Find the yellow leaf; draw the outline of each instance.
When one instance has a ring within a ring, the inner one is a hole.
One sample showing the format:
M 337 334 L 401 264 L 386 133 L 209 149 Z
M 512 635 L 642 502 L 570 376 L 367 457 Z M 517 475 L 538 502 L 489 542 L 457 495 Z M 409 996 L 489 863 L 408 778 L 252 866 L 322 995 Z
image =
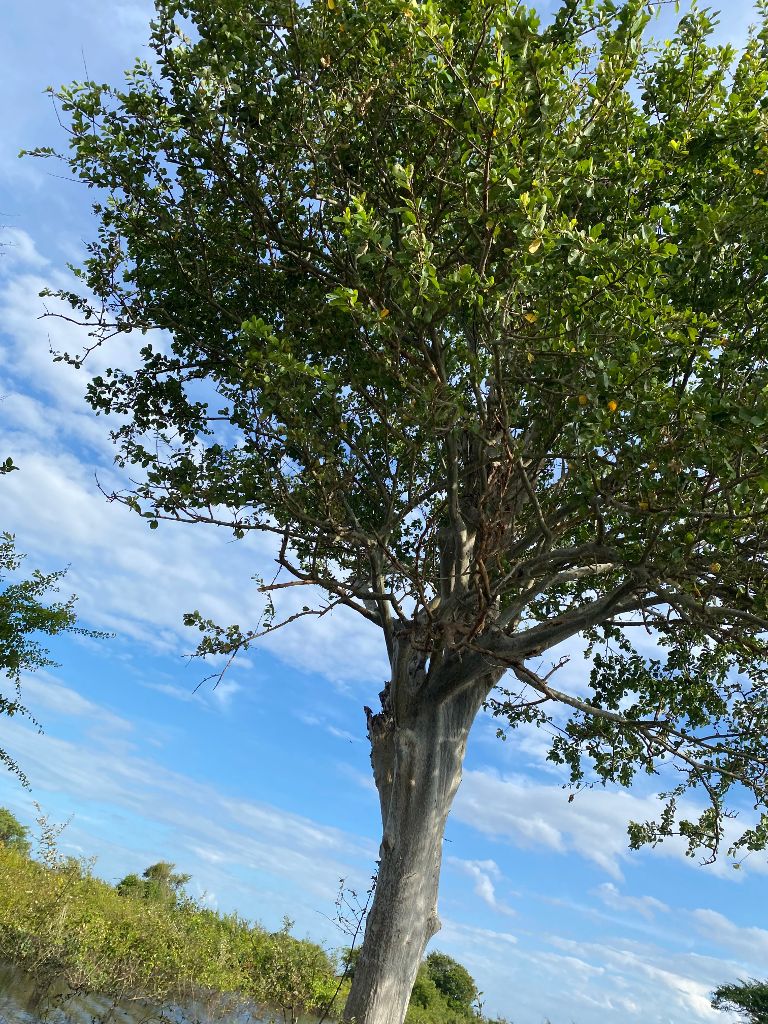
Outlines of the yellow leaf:
M 537 321 L 538 315 L 536 312 L 529 312 L 524 314 L 524 318 L 527 322 L 531 323 L 535 323 Z
M 584 406 L 588 404 L 589 400 L 587 394 L 579 394 L 578 399 L 579 405 Z
M 648 502 L 644 501 L 640 501 L 638 506 L 641 511 L 647 511 L 649 507 Z
M 388 308 L 385 307 L 380 310 L 379 315 L 380 319 L 384 319 L 389 316 L 390 312 Z
M 531 363 L 533 362 L 535 357 L 534 357 L 533 353 L 529 352 L 527 354 L 527 360 L 530 364 Z
M 763 170 L 758 168 L 754 168 L 756 169 L 753 169 L 753 174 L 757 175 L 764 176 L 766 172 Z
M 329 10 L 333 10 L 336 8 L 336 4 L 335 0 L 327 0 L 327 6 Z
M 612 413 L 617 410 L 618 406 L 617 402 L 615 400 L 610 400 L 607 404 L 608 411 Z
M 542 238 L 537 238 L 532 241 L 528 247 L 528 253 L 535 254 L 542 245 Z
M 721 565 L 717 562 L 712 562 L 709 567 L 713 573 L 719 573 L 721 569 Z

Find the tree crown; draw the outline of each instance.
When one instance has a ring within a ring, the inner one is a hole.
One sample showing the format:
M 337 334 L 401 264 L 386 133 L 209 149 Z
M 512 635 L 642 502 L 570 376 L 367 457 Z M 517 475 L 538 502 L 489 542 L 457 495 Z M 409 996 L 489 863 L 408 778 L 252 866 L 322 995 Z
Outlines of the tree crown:
M 271 595 L 324 592 L 325 603 L 285 604 L 287 620 L 344 604 L 382 628 L 395 675 L 406 661 L 419 685 L 396 694 L 401 717 L 418 701 L 442 699 L 479 676 L 511 669 L 519 685 L 499 691 L 490 706 L 511 722 L 550 722 L 557 707 L 571 712 L 551 750 L 578 782 L 619 781 L 672 760 L 682 772 L 660 821 L 634 827 L 633 844 L 678 832 L 715 853 L 722 837 L 726 794 L 732 786 L 763 807 L 768 765 L 765 661 L 768 620 L 768 470 L 763 434 L 768 418 L 766 247 L 768 24 L 764 15 L 743 51 L 711 44 L 712 16 L 689 12 L 667 44 L 648 41 L 649 5 L 641 0 L 564 0 L 547 25 L 517 1 L 316 0 L 300 7 L 281 0 L 159 0 L 152 35 L 155 64 L 137 63 L 121 89 L 86 81 L 57 91 L 70 127 L 71 172 L 102 194 L 94 206 L 100 229 L 68 300 L 100 346 L 116 333 L 163 331 L 140 342 L 134 366 L 112 368 L 93 379 L 87 396 L 95 410 L 121 417 L 114 431 L 120 463 L 141 467 L 144 476 L 120 498 L 148 518 L 226 524 L 239 536 L 254 529 L 276 535 L 281 576 L 263 588 Z M 528 662 L 577 635 L 596 645 L 588 698 L 558 687 Z M 216 626 L 191 613 L 187 619 L 207 633 L 200 650 L 231 653 L 253 641 L 259 630 Z M 675 802 L 690 785 L 705 788 L 710 806 L 699 819 L 676 821 Z M 768 818 L 737 840 L 747 850 L 766 845 Z

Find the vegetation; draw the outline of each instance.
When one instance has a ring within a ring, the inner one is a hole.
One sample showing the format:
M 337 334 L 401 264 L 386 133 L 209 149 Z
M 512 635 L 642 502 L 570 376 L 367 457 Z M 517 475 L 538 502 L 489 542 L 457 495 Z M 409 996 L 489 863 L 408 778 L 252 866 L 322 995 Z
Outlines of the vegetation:
M 275 1006 L 290 1020 L 319 1008 L 331 1000 L 337 984 L 332 959 L 317 945 L 282 932 L 271 933 L 234 915 L 222 915 L 186 899 L 146 898 L 146 893 L 127 895 L 91 875 L 82 865 L 72 861 L 46 866 L 9 847 L 0 846 L 0 962 L 11 963 L 30 974 L 37 983 L 43 1003 L 49 994 L 100 994 L 113 1001 L 140 1001 L 156 1011 L 202 999 L 224 1012 L 238 1001 Z
M 479 1014 L 478 1007 L 479 993 L 474 981 L 463 966 L 446 954 L 435 951 L 429 954 L 420 967 L 414 985 L 406 1018 L 407 1024 L 464 1024 L 468 1021 L 477 1021 Z
M 164 1009 L 202 999 L 215 1013 L 226 1014 L 245 1003 L 273 1008 L 285 1022 L 295 1021 L 301 1014 L 326 1012 L 337 1018 L 350 984 L 341 978 L 342 965 L 313 942 L 292 937 L 290 919 L 275 933 L 235 915 L 221 914 L 195 903 L 182 889 L 191 876 L 175 872 L 173 863 L 161 861 L 139 874 L 128 875 L 114 887 L 92 876 L 90 862 L 60 857 L 55 851 L 56 832 L 43 819 L 43 862 L 29 858 L 28 830 L 6 809 L 0 807 L 0 964 L 12 964 L 34 978 L 41 1007 L 74 996 L 97 994 L 117 1003 L 139 1002 L 159 1019 Z M 463 1024 L 467 1021 L 484 1022 L 477 1009 L 478 990 L 465 968 L 444 954 L 432 953 L 420 968 L 407 1019 L 410 1024 Z
M 151 62 L 137 62 L 121 87 L 86 81 L 55 92 L 68 127 L 70 173 L 97 191 L 95 236 L 68 300 L 90 333 L 85 353 L 60 354 L 77 365 L 117 335 L 134 335 L 135 353 L 92 380 L 87 398 L 98 413 L 114 414 L 118 460 L 137 481 L 115 496 L 150 522 L 179 521 L 274 533 L 279 575 L 261 588 L 268 599 L 264 623 L 222 625 L 187 615 L 204 635 L 198 651 L 232 656 L 278 625 L 343 605 L 379 627 L 392 674 L 367 722 L 384 827 L 378 885 L 345 1013 L 359 1024 L 401 1024 L 427 942 L 439 926 L 436 906 L 444 825 L 461 775 L 467 733 L 484 702 L 508 725 L 556 723 L 550 755 L 578 784 L 631 784 L 638 773 L 662 774 L 658 818 L 630 825 L 631 846 L 683 835 L 691 855 L 720 853 L 725 819 L 742 804 L 756 809 L 730 848 L 735 857 L 768 845 L 768 466 L 764 435 L 768 417 L 768 7 L 758 3 L 756 30 L 742 51 L 712 44 L 713 20 L 704 9 L 686 14 L 663 46 L 648 40 L 649 0 L 560 0 L 545 22 L 516 0 L 156 0 Z M 541 660 L 569 639 L 595 651 L 588 692 L 557 685 Z M 695 813 L 682 798 L 693 788 L 705 799 Z M 658 655 L 646 656 L 646 631 L 658 640 Z M 304 587 L 308 604 L 286 602 Z
M 21 824 L 15 816 L 6 808 L 0 807 L 0 846 L 17 852 L 25 856 L 29 854 L 32 845 L 28 839 L 29 829 Z
M 191 874 L 174 873 L 175 863 L 162 861 L 148 867 L 141 876 L 132 873 L 124 877 L 116 886 L 117 890 L 121 895 L 144 899 L 153 902 L 175 904 L 184 899 L 183 887 L 191 880 Z
M 75 598 L 71 597 L 66 601 L 44 602 L 48 595 L 58 592 L 58 585 L 66 574 L 64 570 L 46 574 L 35 570 L 27 581 L 18 579 L 18 572 L 25 557 L 16 551 L 13 534 L 0 532 L 0 677 L 8 677 L 12 686 L 11 693 L 0 691 L 0 715 L 11 717 L 18 714 L 32 718 L 21 700 L 21 672 L 57 665 L 36 638 L 37 634 L 55 635 L 66 632 L 73 632 L 95 637 L 103 637 L 107 634 L 77 627 L 74 609 Z M 0 764 L 11 770 L 26 784 L 27 780 L 23 771 L 6 750 L 0 747 Z M 19 470 L 10 457 L 6 458 L 0 465 L 0 477 Z
M 65 601 L 46 602 L 47 595 L 58 592 L 58 585 L 66 574 L 63 570 L 45 574 L 35 569 L 27 580 L 18 579 L 18 572 L 25 557 L 16 551 L 13 535 L 3 531 L 0 535 L 0 678 L 7 677 L 11 684 L 11 692 L 0 691 L 0 715 L 11 717 L 18 714 L 32 718 L 21 700 L 21 672 L 57 665 L 36 638 L 37 634 L 56 635 L 65 632 L 74 632 L 94 636 L 107 635 L 75 626 L 74 596 Z M 0 746 L 0 763 L 15 773 L 26 783 L 24 772 L 5 749 Z M 0 468 L 0 473 L 8 472 L 4 463 Z
M 715 990 L 712 1001 L 712 1006 L 716 1009 L 739 1014 L 746 1024 L 768 1024 L 768 983 L 755 980 L 743 981 L 737 983 L 722 985 Z

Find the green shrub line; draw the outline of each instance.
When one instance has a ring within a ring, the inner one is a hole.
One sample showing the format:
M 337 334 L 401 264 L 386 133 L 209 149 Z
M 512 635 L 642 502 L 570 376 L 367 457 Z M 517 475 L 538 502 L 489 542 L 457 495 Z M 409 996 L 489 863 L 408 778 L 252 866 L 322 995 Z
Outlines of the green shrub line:
M 316 1012 L 331 1000 L 337 987 L 336 962 L 319 944 L 293 937 L 286 929 L 273 933 L 234 914 L 224 914 L 200 906 L 184 895 L 174 902 L 121 895 L 116 888 L 93 876 L 86 864 L 70 860 L 48 867 L 0 843 L 0 960 L 34 977 L 41 1004 L 53 993 L 97 994 L 115 1002 L 139 1002 L 160 1009 L 219 998 L 223 1012 L 240 1002 L 277 1008 L 288 1020 Z
M 5 811 L 5 834 L 0 836 L 0 964 L 7 964 L 34 980 L 37 1014 L 74 997 L 98 996 L 112 1004 L 136 1003 L 158 1020 L 170 1008 L 204 1004 L 212 1016 L 224 1016 L 249 1005 L 291 1024 L 301 1016 L 325 1014 L 328 1020 L 337 1019 L 343 1007 L 354 968 L 343 951 L 332 955 L 316 942 L 291 936 L 288 918 L 280 931 L 272 932 L 238 915 L 219 912 L 200 905 L 183 891 L 189 877 L 173 873 L 174 865 L 163 861 L 147 869 L 142 876 L 133 873 L 114 886 L 94 876 L 92 860 L 58 857 L 50 841 L 42 847 L 42 860 L 30 859 L 26 831 Z M 480 994 L 467 970 L 446 954 L 434 952 L 422 963 L 412 994 L 406 1024 L 464 1024 L 468 1021 L 485 1021 L 480 1010 Z

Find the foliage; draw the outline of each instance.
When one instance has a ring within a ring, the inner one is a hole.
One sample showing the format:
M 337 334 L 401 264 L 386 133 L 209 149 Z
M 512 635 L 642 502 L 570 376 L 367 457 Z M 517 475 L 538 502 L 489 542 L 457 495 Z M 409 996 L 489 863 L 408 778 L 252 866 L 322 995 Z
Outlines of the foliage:
M 117 890 L 121 895 L 144 899 L 153 902 L 161 902 L 175 904 L 184 898 L 183 887 L 192 879 L 190 874 L 174 873 L 175 863 L 162 861 L 148 867 L 140 878 L 137 874 L 130 874 L 124 877 L 116 886 Z
M 469 1003 L 465 1003 L 453 998 L 444 990 L 439 987 L 427 957 L 418 970 L 404 1024 L 464 1024 L 468 1021 L 483 1022 L 484 1020 Z M 456 975 L 466 975 L 470 982 L 474 996 L 478 995 L 474 983 L 464 967 L 452 960 L 457 970 Z M 438 972 L 438 978 L 444 981 L 454 973 L 450 969 L 446 972 Z M 448 989 L 454 991 L 449 981 Z M 438 954 L 441 958 L 446 955 Z
M 454 1008 L 461 1009 L 469 1012 L 478 999 L 479 995 L 475 982 L 465 967 L 446 954 L 438 951 L 432 951 L 426 958 L 425 964 L 428 975 L 440 992 Z
M 32 975 L 42 996 L 49 990 L 100 994 L 112 999 L 141 999 L 156 1010 L 199 997 L 220 999 L 222 1011 L 230 1012 L 238 999 L 277 1008 L 284 1020 L 292 1022 L 329 1004 L 334 1019 L 347 993 L 344 987 L 336 997 L 336 964 L 318 944 L 292 937 L 288 918 L 280 931 L 271 933 L 235 915 L 221 914 L 194 904 L 191 899 L 171 900 L 167 894 L 178 893 L 190 876 L 176 874 L 168 861 L 129 877 L 144 885 L 125 887 L 125 878 L 115 888 L 91 875 L 91 863 L 55 854 L 54 829 L 41 817 L 43 831 L 49 834 L 44 846 L 45 864 L 31 859 L 12 839 L 28 832 L 6 809 L 0 807 L 0 962 L 11 963 Z M 461 1024 L 474 1017 L 464 999 L 477 990 L 463 967 L 444 954 L 431 954 L 418 973 L 408 1024 Z M 147 895 L 146 885 L 154 876 L 170 880 L 164 899 Z M 445 993 L 434 984 L 433 972 L 447 985 Z M 461 993 L 458 1000 L 448 992 Z
M 255 950 L 252 968 L 253 973 L 262 979 L 271 1001 L 281 1007 L 285 1024 L 296 1024 L 300 1017 L 313 1010 L 331 1005 L 337 992 L 337 979 L 329 970 L 328 956 L 320 946 L 305 940 L 299 940 L 290 935 L 290 922 L 286 919 L 283 929 L 270 935 L 266 941 Z
M 40 633 L 52 636 L 65 632 L 105 638 L 108 634 L 77 627 L 74 609 L 75 598 L 46 604 L 47 595 L 58 592 L 58 586 L 65 575 L 65 570 L 45 574 L 35 569 L 28 580 L 18 579 L 18 573 L 24 557 L 16 551 L 13 535 L 3 532 L 0 536 L 0 649 L 0 675 L 8 677 L 12 685 L 11 694 L 0 692 L 0 715 L 14 716 L 18 714 L 32 718 L 21 700 L 21 672 L 57 665 L 36 638 Z M 15 773 L 26 783 L 24 773 L 6 751 L 0 748 L 0 762 Z M 0 466 L 1 473 L 9 471 L 7 464 Z
M 757 8 L 758 27 L 741 52 L 712 43 L 713 18 L 703 9 L 687 14 L 664 46 L 643 40 L 650 15 L 645 0 L 564 0 L 546 25 L 519 3 L 442 0 L 313 1 L 157 0 L 150 62 L 137 62 L 122 88 L 83 81 L 55 92 L 70 130 L 70 172 L 101 193 L 94 207 L 100 228 L 68 299 L 99 346 L 127 331 L 138 337 L 133 368 L 112 368 L 91 381 L 88 400 L 97 412 L 127 417 L 113 430 L 120 464 L 143 467 L 143 479 L 119 497 L 156 526 L 163 519 L 228 525 L 237 538 L 254 529 L 278 535 L 283 582 L 321 588 L 328 602 L 289 611 L 289 619 L 345 604 L 381 627 L 393 664 L 415 666 L 425 699 L 510 667 L 520 684 L 493 697 L 490 707 L 511 722 L 547 722 L 557 707 L 573 715 L 550 752 L 581 783 L 585 756 L 599 779 L 624 784 L 673 760 L 682 773 L 658 821 L 633 826 L 633 846 L 678 832 L 714 856 L 720 846 L 728 790 L 744 785 L 759 810 L 765 802 L 768 468 L 762 434 L 768 419 L 766 200 L 768 29 L 764 4 Z M 526 663 L 577 634 L 592 638 L 598 649 L 588 699 L 555 686 Z M 205 634 L 201 654 L 247 648 L 259 630 L 219 626 L 190 614 Z M 678 815 L 678 797 L 701 786 L 711 805 L 699 816 Z M 737 838 L 735 850 L 760 849 L 768 842 L 768 817 Z M 640 627 L 655 630 L 661 653 L 650 660 L 631 642 Z M 147 334 L 156 328 L 170 332 L 167 346 Z M 79 365 L 88 353 L 61 355 Z
M 24 856 L 29 854 L 31 846 L 28 836 L 29 829 L 21 824 L 15 816 L 6 808 L 0 806 L 0 846 L 13 850 Z
M 742 980 L 737 983 L 722 985 L 715 990 L 712 1000 L 712 1006 L 716 1009 L 731 1012 L 738 1013 L 747 1024 L 768 1024 L 768 983 L 755 980 L 746 981 Z
M 108 884 L 91 876 L 80 864 L 66 858 L 49 867 L 0 844 L 0 959 L 32 974 L 42 992 L 64 988 L 72 993 L 96 993 L 114 1000 L 143 1000 L 156 1011 L 197 998 L 221 997 L 223 1010 L 245 1000 L 291 1012 L 298 1005 L 310 1012 L 322 1004 L 335 982 L 333 963 L 319 946 L 279 933 L 273 934 L 234 915 L 219 914 L 190 902 L 125 898 Z

